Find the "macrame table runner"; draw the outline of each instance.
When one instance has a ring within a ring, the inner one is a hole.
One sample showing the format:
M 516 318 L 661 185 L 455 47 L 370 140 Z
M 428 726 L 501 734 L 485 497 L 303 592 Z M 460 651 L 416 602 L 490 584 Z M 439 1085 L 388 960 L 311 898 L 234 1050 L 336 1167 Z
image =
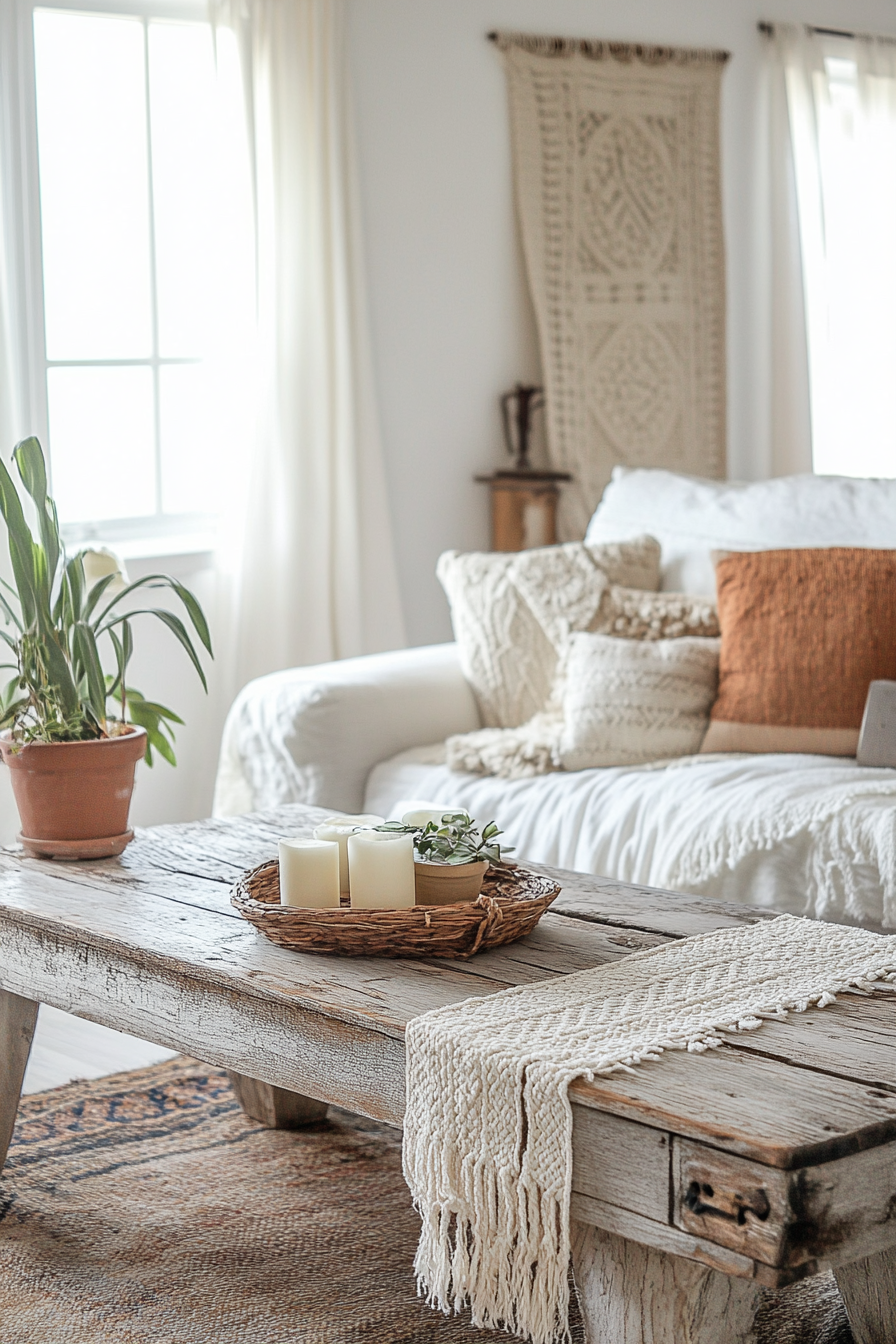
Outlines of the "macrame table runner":
M 749 926 L 716 931 L 636 953 L 612 964 L 436 1009 L 410 1021 L 407 1028 L 407 1100 L 403 1155 L 405 1176 L 423 1223 L 415 1265 L 419 1285 L 431 1304 L 448 1313 L 469 1302 L 476 1326 L 506 1328 L 542 1344 L 568 1339 L 569 1214 L 572 1172 L 572 1109 L 567 1095 L 570 1082 L 656 1060 L 669 1048 L 701 1052 L 722 1043 L 724 1033 L 756 1029 L 764 1021 L 832 1003 L 837 993 L 851 989 L 866 991 L 896 981 L 896 937 L 784 915 Z

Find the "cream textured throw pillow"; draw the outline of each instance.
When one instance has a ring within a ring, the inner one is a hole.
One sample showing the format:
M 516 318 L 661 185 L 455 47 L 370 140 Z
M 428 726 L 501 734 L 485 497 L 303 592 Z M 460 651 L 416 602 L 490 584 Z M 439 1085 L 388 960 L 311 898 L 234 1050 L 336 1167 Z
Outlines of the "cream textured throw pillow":
M 676 639 L 685 636 L 719 637 L 720 629 L 716 604 L 709 598 L 674 592 L 645 593 L 614 585 L 603 598 L 599 619 L 589 627 L 593 632 L 612 635 L 629 640 L 649 640 Z
M 587 630 L 598 617 L 605 595 L 612 585 L 655 591 L 659 586 L 660 547 L 647 536 L 627 542 L 587 546 L 579 542 L 512 553 L 443 553 L 436 570 L 448 598 L 463 671 L 475 692 L 484 724 L 490 727 L 516 727 L 543 709 L 551 692 L 558 654 L 571 630 Z M 530 603 L 537 598 L 537 613 Z
M 490 727 L 446 739 L 446 761 L 451 770 L 514 779 L 532 777 L 561 767 L 560 739 L 563 733 L 568 660 L 563 657 L 575 635 L 552 610 L 550 595 L 543 597 L 534 586 L 526 593 L 534 616 L 552 633 L 554 678 L 544 709 L 519 726 L 507 728 Z M 603 590 L 595 609 L 590 609 L 591 632 L 610 638 L 611 644 L 675 642 L 685 637 L 696 638 L 698 644 L 718 643 L 719 628 L 715 604 L 708 598 L 675 593 L 651 593 L 608 584 Z M 654 749 L 649 756 L 637 759 L 657 759 L 698 749 L 688 746 L 679 752 Z M 626 764 L 628 757 L 603 764 Z M 576 616 L 582 620 L 587 613 L 582 606 Z
M 685 636 L 673 639 L 633 640 L 592 633 L 575 633 L 570 639 L 563 670 L 563 721 L 556 762 L 566 770 L 615 765 L 631 765 L 699 752 L 717 687 L 720 639 Z

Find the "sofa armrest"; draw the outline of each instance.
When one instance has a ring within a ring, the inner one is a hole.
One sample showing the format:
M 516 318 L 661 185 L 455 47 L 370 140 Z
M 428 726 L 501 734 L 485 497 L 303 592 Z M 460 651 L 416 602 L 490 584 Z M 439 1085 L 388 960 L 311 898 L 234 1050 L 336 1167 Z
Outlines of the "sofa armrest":
M 481 726 L 475 699 L 461 671 L 456 644 L 444 644 L 354 658 L 272 674 L 249 683 L 238 695 L 225 722 L 215 791 L 214 816 L 227 816 L 298 801 L 357 814 L 361 810 L 367 777 L 375 764 L 411 747 L 441 741 L 450 734 L 471 731 Z

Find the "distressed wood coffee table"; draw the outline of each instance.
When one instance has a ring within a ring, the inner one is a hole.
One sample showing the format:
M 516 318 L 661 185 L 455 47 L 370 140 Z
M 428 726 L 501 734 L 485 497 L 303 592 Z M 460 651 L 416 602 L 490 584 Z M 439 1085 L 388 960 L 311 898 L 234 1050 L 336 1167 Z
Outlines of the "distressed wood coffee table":
M 271 856 L 281 833 L 302 834 L 324 815 L 313 808 L 291 808 L 264 816 L 143 831 L 120 859 L 71 865 L 0 855 L 0 1164 L 9 1143 L 39 1004 L 43 1002 L 231 1069 L 245 1109 L 266 1124 L 294 1126 L 319 1117 L 326 1101 L 400 1125 L 404 1106 L 404 1028 L 409 1018 L 439 1005 L 603 963 L 666 940 L 767 917 L 759 911 L 562 872 L 563 894 L 530 939 L 464 963 L 322 958 L 291 953 L 269 944 L 231 910 L 228 888 L 242 870 Z M 894 1344 L 896 1332 L 896 1001 L 884 994 L 809 1012 L 746 1034 L 703 1056 L 671 1051 L 657 1062 L 570 1089 L 574 1111 L 574 1267 L 591 1340 L 610 1344 L 748 1344 L 762 1294 L 828 1268 L 834 1269 L 859 1344 Z

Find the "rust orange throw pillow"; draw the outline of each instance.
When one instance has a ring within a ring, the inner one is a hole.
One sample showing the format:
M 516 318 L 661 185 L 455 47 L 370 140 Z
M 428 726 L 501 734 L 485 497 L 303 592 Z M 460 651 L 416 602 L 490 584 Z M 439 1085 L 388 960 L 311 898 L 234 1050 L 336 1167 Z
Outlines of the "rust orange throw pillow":
M 802 752 L 854 756 L 869 683 L 875 679 L 896 679 L 896 551 L 852 548 L 833 548 L 728 554 L 719 560 L 716 571 L 721 644 L 719 690 L 701 751 Z

